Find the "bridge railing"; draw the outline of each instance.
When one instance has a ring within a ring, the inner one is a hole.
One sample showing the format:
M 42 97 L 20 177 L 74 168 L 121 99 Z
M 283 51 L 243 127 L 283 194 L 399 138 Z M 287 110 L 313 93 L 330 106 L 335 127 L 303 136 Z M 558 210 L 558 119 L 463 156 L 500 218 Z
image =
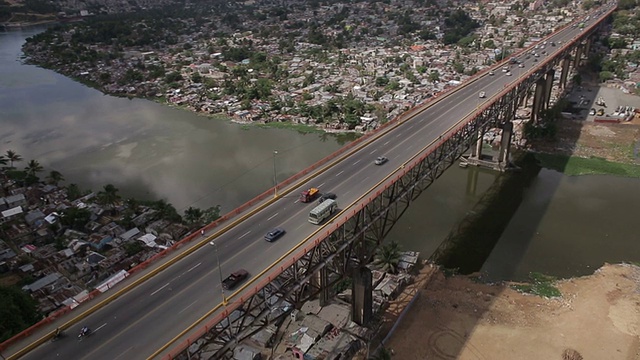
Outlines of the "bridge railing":
M 299 180 L 322 167 L 338 157 L 380 135 L 391 126 L 396 126 L 418 114 L 464 86 L 450 86 L 426 100 L 378 127 L 376 130 L 368 132 L 359 138 L 283 181 L 222 216 L 218 219 L 177 242 L 172 246 L 160 252 L 143 262 L 128 271 L 130 275 L 138 273 L 174 253 L 195 239 L 201 239 L 200 230 L 209 231 L 213 230 L 242 214 L 261 204 L 268 204 L 272 201 L 264 202 L 278 190 L 283 190 L 284 194 L 292 190 L 287 188 Z M 67 306 L 53 312 L 40 321 L 0 344 L 0 352 L 7 349 L 19 341 L 28 337 L 39 331 L 46 326 L 68 314 L 76 307 L 103 294 L 100 290 L 93 290 L 75 306 Z M 226 307 L 225 311 L 211 320 L 199 331 L 174 349 L 176 350 L 184 345 L 192 343 L 208 331 L 213 326 L 221 321 L 244 302 L 244 298 L 251 295 L 245 295 Z M 467 79 L 465 86 L 483 76 L 489 71 L 496 69 L 509 62 L 512 57 L 516 57 L 531 48 L 523 48 L 491 67 L 485 68 Z M 255 287 L 254 294 L 282 271 L 300 259 L 307 252 L 306 248 L 288 262 L 281 266 L 280 272 L 273 273 Z M 451 129 L 438 142 L 445 142 L 472 119 L 464 118 Z M 127 287 L 114 296 L 109 297 L 95 307 L 100 308 L 130 289 Z M 550 38 L 574 23 L 570 23 L 559 28 L 543 39 Z M 500 97 L 512 89 L 515 84 L 504 89 L 495 97 Z M 477 114 L 489 107 L 489 103 L 478 109 Z M 81 314 L 85 317 L 97 309 L 93 309 Z M 598 24 L 601 20 L 589 26 L 586 30 L 590 30 Z M 68 326 L 73 325 L 74 319 L 63 325 Z M 413 166 L 409 166 L 401 172 L 404 174 Z M 572 45 L 565 42 L 562 49 Z M 616 10 L 611 8 L 606 15 Z M 325 237 L 316 239 L 316 244 Z M 423 156 L 429 156 L 430 152 Z M 220 305 L 214 310 L 218 310 Z

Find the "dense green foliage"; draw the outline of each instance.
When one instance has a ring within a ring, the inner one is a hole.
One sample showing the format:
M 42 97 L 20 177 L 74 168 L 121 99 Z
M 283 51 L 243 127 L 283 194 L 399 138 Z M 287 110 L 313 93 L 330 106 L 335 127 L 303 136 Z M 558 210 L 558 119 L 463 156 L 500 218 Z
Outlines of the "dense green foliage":
M 4 341 L 10 338 L 14 335 L 34 324 L 40 320 L 41 316 L 37 311 L 36 306 L 36 302 L 27 294 L 17 287 L 8 287 L 0 286 L 0 342 Z
M 481 25 L 469 16 L 463 9 L 458 9 L 448 14 L 444 21 L 445 33 L 442 41 L 447 45 L 456 43 L 471 33 L 475 29 Z

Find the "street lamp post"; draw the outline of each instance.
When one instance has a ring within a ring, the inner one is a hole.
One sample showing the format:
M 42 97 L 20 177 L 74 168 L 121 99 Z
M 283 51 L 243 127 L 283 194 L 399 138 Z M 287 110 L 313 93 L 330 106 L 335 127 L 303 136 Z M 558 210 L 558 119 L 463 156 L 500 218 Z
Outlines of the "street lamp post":
M 217 245 L 215 241 L 211 241 L 211 243 L 214 247 L 215 255 L 216 253 L 217 265 L 219 274 L 220 282 L 222 297 L 222 302 L 225 307 L 227 304 L 227 300 L 224 291 L 223 283 L 223 279 L 219 257 Z
M 275 149 L 273 152 L 273 162 L 274 180 L 274 198 L 278 197 L 277 196 L 277 181 L 276 162 L 276 156 L 278 153 L 277 149 L 276 151 Z

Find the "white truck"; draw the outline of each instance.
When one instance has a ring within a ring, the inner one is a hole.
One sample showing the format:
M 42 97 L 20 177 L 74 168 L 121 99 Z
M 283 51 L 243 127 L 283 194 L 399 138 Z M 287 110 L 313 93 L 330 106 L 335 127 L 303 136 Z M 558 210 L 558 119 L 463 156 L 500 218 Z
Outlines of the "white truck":
M 311 210 L 309 214 L 308 221 L 313 224 L 319 224 L 329 217 L 336 211 L 338 206 L 336 201 L 332 199 L 327 199 L 321 203 Z

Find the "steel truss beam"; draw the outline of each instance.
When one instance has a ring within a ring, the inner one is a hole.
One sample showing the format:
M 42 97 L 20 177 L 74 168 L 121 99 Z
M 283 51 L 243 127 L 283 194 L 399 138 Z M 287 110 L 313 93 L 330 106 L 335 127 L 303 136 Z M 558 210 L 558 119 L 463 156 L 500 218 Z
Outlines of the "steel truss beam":
M 520 84 L 475 114 L 472 120 L 462 124 L 446 138 L 441 137 L 434 145 L 409 161 L 382 185 L 363 197 L 355 208 L 340 215 L 345 217 L 344 221 L 334 218 L 328 224 L 326 234 L 321 236 L 310 249 L 306 250 L 286 267 L 281 267 L 275 275 L 271 276 L 250 295 L 242 298 L 225 310 L 225 318 L 210 328 L 204 337 L 207 341 L 207 351 L 214 354 L 212 358 L 217 359 L 230 358 L 230 353 L 237 343 L 250 337 L 268 326 L 279 326 L 290 312 L 327 289 L 333 294 L 338 283 L 350 275 L 352 267 L 368 263 L 386 236 L 415 199 L 449 168 L 488 129 L 502 126 L 513 118 L 520 99 L 526 96 L 532 86 L 564 57 L 565 53 L 521 80 Z M 188 349 L 182 349 L 174 358 L 189 359 Z

